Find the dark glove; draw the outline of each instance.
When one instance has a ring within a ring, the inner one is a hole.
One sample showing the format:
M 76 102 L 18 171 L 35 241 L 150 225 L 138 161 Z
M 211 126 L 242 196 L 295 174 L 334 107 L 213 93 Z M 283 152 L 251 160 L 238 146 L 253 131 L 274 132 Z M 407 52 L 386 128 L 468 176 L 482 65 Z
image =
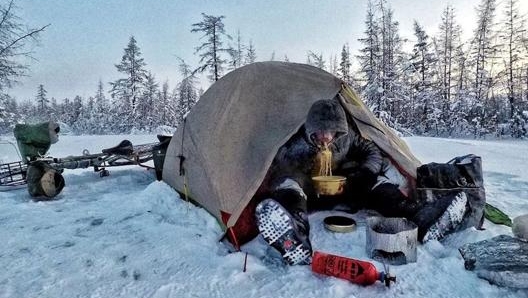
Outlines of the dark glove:
M 367 193 L 376 184 L 377 180 L 377 175 L 373 173 L 366 169 L 361 168 L 350 172 L 347 176 L 347 189 L 353 193 Z

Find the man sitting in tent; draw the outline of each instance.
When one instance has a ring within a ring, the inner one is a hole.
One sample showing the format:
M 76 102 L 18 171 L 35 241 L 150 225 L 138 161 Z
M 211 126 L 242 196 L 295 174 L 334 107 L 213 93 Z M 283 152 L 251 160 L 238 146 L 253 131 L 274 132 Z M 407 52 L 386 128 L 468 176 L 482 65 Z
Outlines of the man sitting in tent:
M 388 217 L 405 217 L 416 222 L 419 228 L 420 238 L 427 240 L 440 238 L 444 231 L 438 231 L 437 227 L 447 225 L 434 225 L 430 219 L 448 218 L 454 226 L 463 219 L 467 201 L 465 197 L 457 197 L 427 206 L 413 199 L 406 178 L 396 169 L 376 144 L 360 136 L 354 124 L 348 121 L 346 114 L 338 98 L 316 101 L 309 110 L 305 123 L 295 135 L 279 149 L 268 172 L 268 179 L 271 191 L 268 198 L 258 204 L 255 211 L 259 232 L 267 242 L 281 253 L 286 262 L 292 264 L 309 264 L 312 251 L 309 236 L 309 224 L 307 218 L 307 211 L 313 209 L 332 208 L 330 201 L 345 203 L 354 209 L 363 208 L 373 209 Z M 323 148 L 331 149 L 331 163 L 334 174 L 347 177 L 344 195 L 337 199 L 323 198 L 318 200 L 310 177 L 317 175 L 319 165 L 317 158 Z M 448 216 L 441 217 L 445 212 Z

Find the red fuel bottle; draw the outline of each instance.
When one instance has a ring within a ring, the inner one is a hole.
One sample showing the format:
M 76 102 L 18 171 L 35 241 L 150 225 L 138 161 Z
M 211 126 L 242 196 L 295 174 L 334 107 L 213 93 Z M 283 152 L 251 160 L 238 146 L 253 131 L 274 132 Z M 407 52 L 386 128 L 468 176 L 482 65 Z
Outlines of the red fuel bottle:
M 316 251 L 313 256 L 312 261 L 312 271 L 317 273 L 344 279 L 357 284 L 364 285 L 370 285 L 378 281 L 384 282 L 387 287 L 390 287 L 390 282 L 396 282 L 396 277 L 392 276 L 387 272 L 378 272 L 375 266 L 371 263 L 346 257 L 323 253 Z

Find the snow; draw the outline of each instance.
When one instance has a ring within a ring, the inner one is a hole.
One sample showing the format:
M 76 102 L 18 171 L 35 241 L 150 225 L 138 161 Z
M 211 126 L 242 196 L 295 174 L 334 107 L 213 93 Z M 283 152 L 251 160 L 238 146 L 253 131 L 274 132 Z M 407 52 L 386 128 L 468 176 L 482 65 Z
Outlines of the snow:
M 155 181 L 155 174 L 140 167 L 110 168 L 110 176 L 102 178 L 90 169 L 68 170 L 64 173 L 67 186 L 54 202 L 33 202 L 24 188 L 0 194 L 0 297 L 234 297 L 451 297 L 528 297 L 528 291 L 496 287 L 477 277 L 474 272 L 466 271 L 457 248 L 463 244 L 487 239 L 500 234 L 512 234 L 510 228 L 486 222 L 484 232 L 471 229 L 449 236 L 442 242 L 435 241 L 419 246 L 417 263 L 390 267 L 391 273 L 397 276 L 397 283 L 388 289 L 380 283 L 365 287 L 334 278 L 313 274 L 308 266 L 285 266 L 273 251 L 258 238 L 242 248 L 248 252 L 247 271 L 243 271 L 245 252 L 230 253 L 227 247 L 218 241 L 222 231 L 214 218 L 204 210 L 184 201 L 166 183 Z M 487 199 L 513 217 L 528 213 L 528 158 L 527 141 L 480 141 L 409 137 L 407 141 L 414 153 L 424 162 L 445 162 L 456 156 L 472 153 L 482 156 Z M 323 218 L 333 212 L 325 211 L 310 215 L 312 244 L 316 250 L 364 260 L 369 260 L 365 251 L 365 213 L 355 214 L 358 229 L 351 233 L 339 234 L 326 231 L 322 224 Z M 61 136 L 59 143 L 52 145 L 50 155 L 60 157 L 80 154 L 85 147 L 93 153 L 127 138 L 135 144 L 155 142 L 155 137 L 148 135 L 124 136 Z M 17 156 L 12 147 L 0 144 L 0 158 L 5 162 L 17 160 Z M 383 264 L 373 262 L 380 271 Z M 14 141 L 10 136 L 0 139 Z

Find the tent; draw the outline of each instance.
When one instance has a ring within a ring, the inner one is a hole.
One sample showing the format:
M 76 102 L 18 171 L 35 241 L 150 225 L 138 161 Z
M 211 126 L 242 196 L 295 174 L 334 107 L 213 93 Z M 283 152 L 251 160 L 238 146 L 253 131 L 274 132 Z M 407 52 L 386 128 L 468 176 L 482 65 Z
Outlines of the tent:
M 281 62 L 258 62 L 234 70 L 217 81 L 205 92 L 173 136 L 167 151 L 163 168 L 163 180 L 189 199 L 205 208 L 223 224 L 232 243 L 238 246 L 255 235 L 251 228 L 253 207 L 251 199 L 255 198 L 277 151 L 302 126 L 311 104 L 320 99 L 331 99 L 337 95 L 349 116 L 356 124 L 362 136 L 375 142 L 393 161 L 407 178 L 416 178 L 416 168 L 421 164 L 412 154 L 406 145 L 392 130 L 381 123 L 352 90 L 343 81 L 323 70 L 309 65 Z

